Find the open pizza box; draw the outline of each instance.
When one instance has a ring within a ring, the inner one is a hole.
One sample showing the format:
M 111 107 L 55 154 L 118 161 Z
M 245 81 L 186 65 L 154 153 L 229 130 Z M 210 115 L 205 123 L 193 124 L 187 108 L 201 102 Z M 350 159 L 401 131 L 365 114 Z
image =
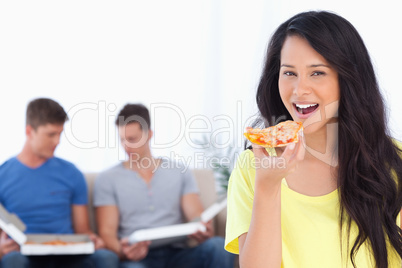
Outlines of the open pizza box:
M 80 234 L 71 234 L 67 235 L 61 234 L 24 234 L 26 227 L 24 223 L 14 214 L 10 214 L 0 203 L 0 228 L 10 236 L 15 241 L 19 244 L 23 255 L 56 255 L 87 254 L 91 254 L 95 251 L 94 246 L 88 235 Z
M 133 244 L 138 242 L 145 241 L 151 241 L 150 248 L 155 248 L 157 247 L 182 241 L 186 239 L 188 235 L 194 234 L 195 232 L 200 231 L 205 232 L 206 228 L 203 222 L 205 223 L 214 218 L 222 209 L 226 208 L 227 203 L 227 199 L 225 198 L 222 200 L 217 202 L 212 205 L 201 214 L 200 219 L 191 222 L 159 227 L 139 230 L 135 231 L 128 237 L 129 243 Z

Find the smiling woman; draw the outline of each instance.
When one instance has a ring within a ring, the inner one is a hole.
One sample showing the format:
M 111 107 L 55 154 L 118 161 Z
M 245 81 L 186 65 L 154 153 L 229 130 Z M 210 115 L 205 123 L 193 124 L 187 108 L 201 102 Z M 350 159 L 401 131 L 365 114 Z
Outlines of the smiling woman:
M 319 128 L 321 133 L 326 131 L 325 127 L 329 120 L 334 117 L 334 114 L 327 114 L 326 107 L 332 103 L 338 103 L 340 96 L 340 92 L 337 71 L 329 64 L 325 58 L 312 48 L 307 40 L 297 35 L 287 37 L 283 45 L 281 53 L 281 67 L 279 75 L 279 91 L 282 101 L 294 120 L 304 122 L 315 113 L 320 113 L 322 119 L 314 124 L 305 124 L 305 133 L 316 132 Z
M 247 166 L 238 164 L 231 175 L 228 191 L 228 216 L 226 238 L 226 250 L 239 254 L 241 267 L 271 267 L 275 268 L 318 267 L 374 267 L 378 268 L 401 267 L 402 241 L 400 226 L 400 215 L 402 199 L 402 146 L 389 135 L 384 104 L 368 52 L 358 32 L 347 20 L 333 13 L 322 11 L 300 13 L 281 24 L 274 34 L 269 44 L 265 65 L 257 93 L 257 103 L 265 128 L 286 120 L 301 121 L 305 131 L 299 137 L 303 142 L 290 146 L 265 149 L 254 145 L 252 150 L 246 150 L 239 158 L 238 163 L 253 163 Z M 285 160 L 286 166 L 262 165 L 274 159 Z

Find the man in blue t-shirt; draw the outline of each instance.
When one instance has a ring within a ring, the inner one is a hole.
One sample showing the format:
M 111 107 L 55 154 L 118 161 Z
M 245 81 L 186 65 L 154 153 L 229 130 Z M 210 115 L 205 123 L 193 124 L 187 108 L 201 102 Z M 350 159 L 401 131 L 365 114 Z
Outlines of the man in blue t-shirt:
M 54 156 L 54 151 L 59 143 L 64 124 L 68 117 L 63 108 L 56 102 L 50 99 L 40 98 L 30 102 L 27 108 L 26 121 L 26 141 L 22 150 L 16 157 L 12 157 L 0 166 L 0 202 L 9 212 L 17 215 L 25 224 L 27 228 L 25 233 L 30 234 L 38 233 L 43 234 L 70 234 L 77 233 L 88 234 L 95 244 L 96 251 L 93 255 L 55 256 L 25 256 L 20 253 L 18 244 L 1 231 L 0 238 L 0 268 L 15 267 L 118 267 L 118 257 L 113 252 L 103 249 L 104 241 L 90 230 L 87 206 L 87 187 L 83 175 L 72 163 Z

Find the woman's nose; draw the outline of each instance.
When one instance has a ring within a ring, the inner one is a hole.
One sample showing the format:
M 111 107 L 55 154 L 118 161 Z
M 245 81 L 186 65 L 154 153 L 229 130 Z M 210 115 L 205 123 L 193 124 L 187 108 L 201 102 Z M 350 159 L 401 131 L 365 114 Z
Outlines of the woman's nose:
M 311 87 L 308 81 L 308 79 L 300 76 L 295 82 L 294 88 L 293 90 L 293 94 L 297 95 L 295 96 L 300 96 L 311 93 Z

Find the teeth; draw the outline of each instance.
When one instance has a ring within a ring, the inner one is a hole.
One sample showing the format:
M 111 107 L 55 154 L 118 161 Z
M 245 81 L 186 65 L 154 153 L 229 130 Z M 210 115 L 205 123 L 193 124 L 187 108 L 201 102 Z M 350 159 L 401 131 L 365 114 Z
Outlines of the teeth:
M 304 104 L 306 105 L 300 104 L 295 104 L 297 108 L 305 109 L 306 108 L 318 105 L 319 104 Z

